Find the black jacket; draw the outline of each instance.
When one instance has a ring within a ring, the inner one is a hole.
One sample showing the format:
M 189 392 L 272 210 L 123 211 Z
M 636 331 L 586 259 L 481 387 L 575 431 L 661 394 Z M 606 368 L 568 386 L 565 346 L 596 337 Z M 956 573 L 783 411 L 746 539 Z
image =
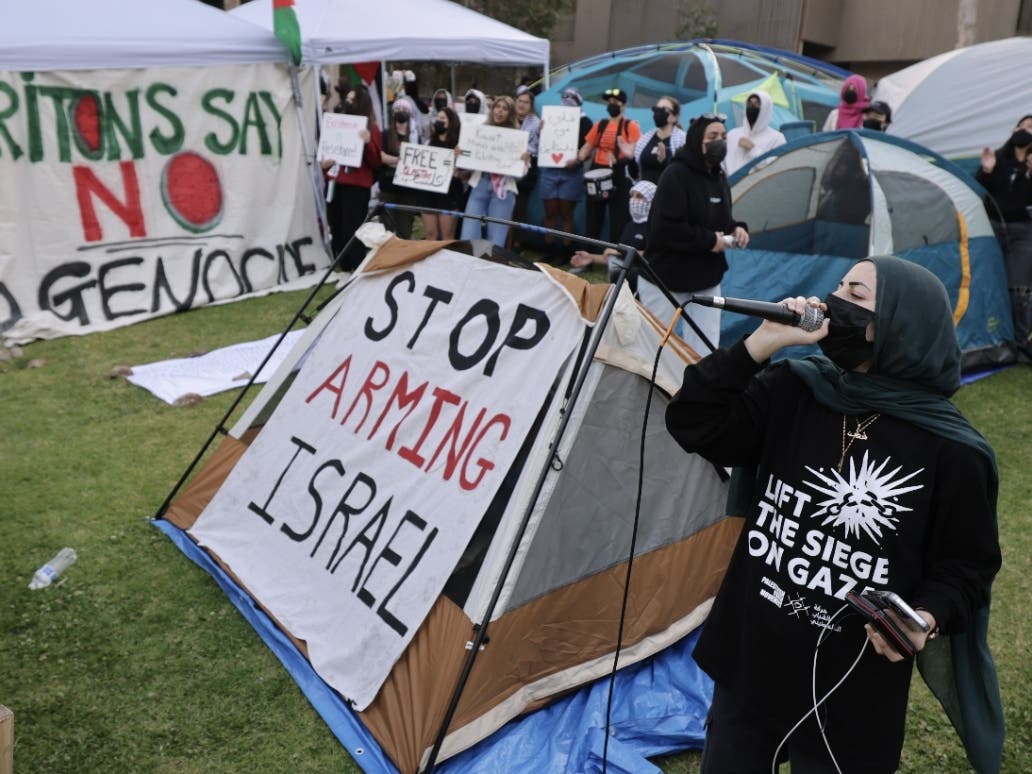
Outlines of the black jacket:
M 738 226 L 747 227 L 733 219 L 730 190 L 725 175 L 719 166 L 711 172 L 702 156 L 702 139 L 705 129 L 704 121 L 698 119 L 689 129 L 685 146 L 680 148 L 662 174 L 650 209 L 647 259 L 667 287 L 673 292 L 692 292 L 718 285 L 727 267 L 723 253 L 712 252 L 718 230 L 728 235 Z
M 987 211 L 991 220 L 998 221 L 1002 220 L 1006 222 L 1028 222 L 1030 218 L 1027 208 L 1032 205 L 1032 184 L 1026 163 L 1017 161 L 1010 140 L 1006 144 L 995 152 L 996 162 L 993 172 L 987 175 L 980 167 L 975 178 L 986 190 L 995 203 L 987 202 Z

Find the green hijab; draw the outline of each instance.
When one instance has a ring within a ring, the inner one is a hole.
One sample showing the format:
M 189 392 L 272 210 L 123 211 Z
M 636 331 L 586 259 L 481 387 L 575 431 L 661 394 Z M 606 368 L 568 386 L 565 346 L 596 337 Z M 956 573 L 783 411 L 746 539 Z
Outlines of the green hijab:
M 898 417 L 940 436 L 972 446 L 989 460 L 991 473 L 987 488 L 995 523 L 998 477 L 993 450 L 948 399 L 960 386 L 960 355 L 949 297 L 940 279 L 922 266 L 891 256 L 870 257 L 877 271 L 873 367 L 866 373 L 843 370 L 822 355 L 788 361 L 789 368 L 810 387 L 817 402 L 848 415 L 876 412 Z M 967 632 L 932 639 L 916 659 L 922 676 L 941 703 L 963 742 L 969 761 L 978 772 L 998 772 L 1001 765 L 1004 725 L 997 675 L 987 642 L 989 604 L 977 611 Z

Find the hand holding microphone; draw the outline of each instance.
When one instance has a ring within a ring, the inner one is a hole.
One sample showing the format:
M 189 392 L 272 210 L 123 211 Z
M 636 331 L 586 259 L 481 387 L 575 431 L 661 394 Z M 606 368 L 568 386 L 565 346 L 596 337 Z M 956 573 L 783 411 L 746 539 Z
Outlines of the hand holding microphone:
M 763 318 L 765 322 L 745 340 L 746 346 L 750 354 L 757 363 L 765 362 L 777 351 L 787 346 L 814 344 L 827 335 L 826 313 L 828 308 L 816 297 L 805 298 L 801 297 L 788 298 L 780 303 L 774 303 L 716 296 L 692 296 L 690 302 Z

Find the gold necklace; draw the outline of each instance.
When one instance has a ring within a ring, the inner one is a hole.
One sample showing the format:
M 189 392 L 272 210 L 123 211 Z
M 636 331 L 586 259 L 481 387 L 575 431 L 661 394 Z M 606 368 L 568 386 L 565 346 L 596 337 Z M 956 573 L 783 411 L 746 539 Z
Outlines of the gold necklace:
M 867 441 L 868 437 L 865 431 L 881 416 L 878 412 L 862 420 L 859 418 L 856 419 L 856 428 L 852 431 L 847 431 L 847 417 L 843 413 L 842 424 L 842 433 L 841 456 L 836 470 L 841 473 L 845 457 L 855 440 Z M 846 438 L 849 438 L 848 444 Z

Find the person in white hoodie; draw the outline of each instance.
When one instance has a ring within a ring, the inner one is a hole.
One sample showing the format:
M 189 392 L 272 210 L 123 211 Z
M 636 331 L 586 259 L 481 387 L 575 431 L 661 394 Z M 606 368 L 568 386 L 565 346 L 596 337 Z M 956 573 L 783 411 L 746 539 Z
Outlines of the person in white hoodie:
M 748 96 L 745 109 L 746 123 L 727 132 L 727 153 L 724 163 L 725 174 L 729 176 L 741 167 L 770 150 L 785 143 L 786 139 L 783 134 L 769 126 L 773 115 L 773 105 L 771 97 L 765 92 L 759 91 Z

